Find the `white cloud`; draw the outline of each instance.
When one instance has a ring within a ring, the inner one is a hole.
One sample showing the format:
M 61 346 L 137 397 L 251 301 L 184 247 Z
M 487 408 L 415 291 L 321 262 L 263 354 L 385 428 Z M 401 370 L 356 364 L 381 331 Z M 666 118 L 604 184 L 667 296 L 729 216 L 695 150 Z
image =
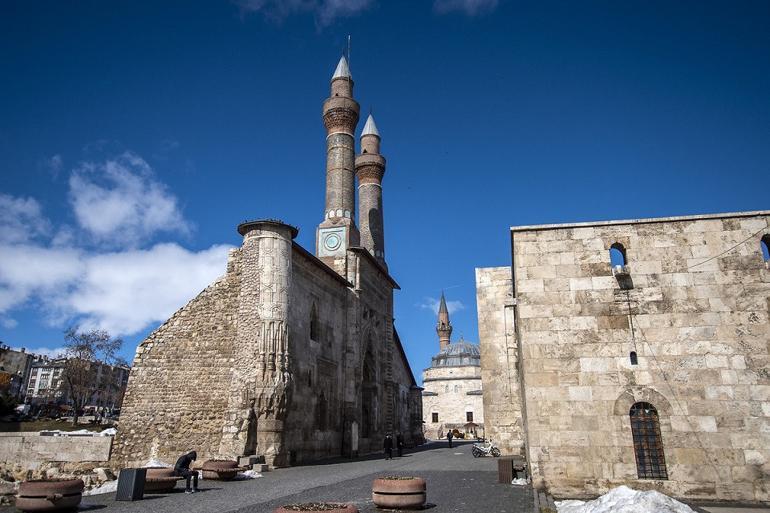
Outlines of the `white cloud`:
M 228 246 L 218 245 L 199 252 L 189 251 L 176 244 L 157 244 L 147 250 L 134 250 L 101 254 L 88 254 L 72 248 L 50 248 L 35 246 L 0 246 L 0 312 L 5 327 L 13 327 L 14 320 L 7 313 L 29 301 L 33 301 L 44 310 L 48 323 L 64 326 L 75 321 L 85 329 L 96 328 L 105 329 L 114 335 L 129 335 L 140 331 L 151 324 L 167 318 L 225 271 Z
M 25 352 L 35 354 L 41 356 L 45 356 L 49 358 L 56 358 L 64 355 L 67 350 L 63 347 L 52 348 L 42 347 L 31 349 L 25 348 Z M 15 351 L 19 351 L 23 348 L 17 347 L 10 348 Z
M 5 328 L 7 329 L 11 329 L 15 328 L 18 324 L 18 323 L 15 319 L 7 317 L 1 316 L 0 317 L 0 325 Z
M 49 159 L 49 164 L 53 171 L 59 171 L 62 169 L 63 165 L 63 160 L 61 156 L 62 155 L 56 154 Z
M 433 313 L 438 314 L 440 303 L 440 298 L 426 297 L 422 300 L 424 301 L 416 305 L 420 308 L 432 311 Z M 465 308 L 464 304 L 460 300 L 456 301 L 446 301 L 449 314 L 451 314 L 457 311 L 462 310 Z
M 0 325 L 11 330 L 18 322 L 11 317 L 14 310 L 27 307 L 39 309 L 43 321 L 59 327 L 77 324 L 84 328 L 104 328 L 114 336 L 131 335 L 165 319 L 225 272 L 229 246 L 216 245 L 201 251 L 188 250 L 175 243 L 158 243 L 144 249 L 137 246 L 157 232 L 170 231 L 176 235 L 190 228 L 177 207 L 177 200 L 163 185 L 154 179 L 149 165 L 134 153 L 125 153 L 117 158 L 100 163 L 87 163 L 74 170 L 70 179 L 70 201 L 78 222 L 77 226 L 62 225 L 53 229 L 43 215 L 39 204 L 34 198 L 19 198 L 0 193 Z M 129 249 L 116 249 L 118 238 L 129 240 Z M 98 244 L 96 248 L 76 244 L 88 238 Z
M 83 268 L 80 251 L 70 248 L 49 248 L 37 245 L 23 244 L 1 244 L 0 249 L 0 313 L 4 313 L 24 303 L 35 295 L 45 302 L 60 294 L 65 293 L 68 286 L 81 275 Z
M 105 329 L 113 334 L 133 334 L 156 322 L 164 321 L 218 277 L 224 274 L 229 246 L 217 245 L 200 252 L 189 251 L 175 244 L 159 244 L 149 249 L 111 253 L 93 256 L 85 260 L 85 271 L 73 291 L 60 301 L 59 307 L 80 317 L 80 327 Z
M 242 12 L 259 12 L 269 19 L 279 22 L 291 15 L 299 13 L 312 13 L 320 26 L 327 26 L 334 22 L 337 18 L 348 17 L 359 14 L 373 5 L 373 0 L 236 0 L 236 4 L 240 7 Z
M 47 233 L 50 229 L 50 223 L 42 216 L 40 204 L 34 198 L 16 198 L 9 195 L 0 193 L 0 243 L 14 243 L 25 242 Z
M 176 197 L 169 193 L 165 185 L 155 180 L 151 169 L 147 162 L 134 153 L 126 152 L 116 158 L 99 163 L 87 162 L 72 172 L 69 182 L 70 189 L 69 197 L 79 225 L 97 241 L 134 247 L 159 232 L 189 233 L 190 226 L 184 219 L 178 207 Z
M 471 16 L 493 11 L 498 5 L 498 0 L 434 0 L 434 10 L 442 14 L 450 12 L 459 11 Z

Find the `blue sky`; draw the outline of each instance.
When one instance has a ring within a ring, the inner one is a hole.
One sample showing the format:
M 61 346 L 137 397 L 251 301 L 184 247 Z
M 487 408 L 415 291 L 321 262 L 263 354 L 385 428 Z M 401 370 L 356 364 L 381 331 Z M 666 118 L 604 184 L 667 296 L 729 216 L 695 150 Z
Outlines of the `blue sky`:
M 235 227 L 243 219 L 278 217 L 301 228 L 298 241 L 312 251 L 315 227 L 323 217 L 325 148 L 320 108 L 348 34 L 352 36 L 351 64 L 356 96 L 364 112 L 373 109 L 388 162 L 384 183 L 386 252 L 391 272 L 404 289 L 396 294 L 395 320 L 417 378 L 438 348 L 433 307 L 443 287 L 453 309 L 454 338 L 477 340 L 474 268 L 509 264 L 507 228 L 511 225 L 679 215 L 767 208 L 770 182 L 770 2 L 524 2 L 485 0 L 386 1 L 382 0 L 262 0 L 190 2 L 34 2 L 6 0 L 0 6 L 0 341 L 12 346 L 51 350 L 62 345 L 62 330 L 72 324 L 103 327 L 126 338 L 126 358 L 145 335 L 224 270 L 226 249 L 240 243 Z

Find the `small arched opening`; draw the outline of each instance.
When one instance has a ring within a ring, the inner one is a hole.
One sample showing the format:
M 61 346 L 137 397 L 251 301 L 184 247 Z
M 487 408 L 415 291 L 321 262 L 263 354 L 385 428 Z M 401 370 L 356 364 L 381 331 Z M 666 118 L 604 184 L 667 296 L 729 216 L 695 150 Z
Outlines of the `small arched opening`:
M 762 238 L 760 242 L 761 250 L 764 261 L 766 265 L 770 265 L 770 234 L 765 234 Z
M 320 341 L 320 325 L 318 317 L 317 308 L 314 302 L 311 308 L 310 329 L 310 339 L 314 341 Z
M 361 399 L 361 434 L 362 438 L 369 438 L 375 434 L 376 424 L 377 388 L 376 373 L 376 361 L 371 349 L 372 348 L 371 337 L 369 337 L 368 349 L 365 354 L 362 372 Z
M 612 244 L 609 250 L 611 267 L 615 268 L 618 266 L 627 266 L 627 258 L 626 251 L 623 245 L 617 242 Z
M 321 393 L 318 399 L 316 413 L 316 425 L 318 430 L 322 431 L 326 431 L 327 429 L 328 407 L 326 398 L 324 392 Z
M 667 471 L 659 421 L 658 412 L 652 404 L 645 402 L 638 402 L 633 404 L 629 412 L 631 424 L 638 479 L 668 479 Z

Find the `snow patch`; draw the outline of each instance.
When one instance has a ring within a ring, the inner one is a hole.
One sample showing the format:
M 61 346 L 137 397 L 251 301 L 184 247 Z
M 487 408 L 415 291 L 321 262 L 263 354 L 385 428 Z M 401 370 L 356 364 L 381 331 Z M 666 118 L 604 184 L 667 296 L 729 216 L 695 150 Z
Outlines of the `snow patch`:
M 255 479 L 263 477 L 261 473 L 257 471 L 253 470 L 246 470 L 237 474 L 234 480 L 244 480 Z
M 512 485 L 523 486 L 525 486 L 529 484 L 528 480 L 525 478 L 514 478 L 511 482 Z
M 173 466 L 169 464 L 161 461 L 155 458 L 152 458 L 143 466 L 147 468 L 152 467 L 160 467 L 169 468 Z
M 86 429 L 74 430 L 75 431 L 46 430 L 40 431 L 40 434 L 45 434 L 51 436 L 114 436 L 117 432 L 116 428 L 108 428 L 100 432 L 91 431 Z
M 117 490 L 118 480 L 112 480 L 104 483 L 98 487 L 83 491 L 82 496 L 88 496 L 102 494 L 111 493 L 115 493 Z
M 568 500 L 556 502 L 558 513 L 695 513 L 689 506 L 659 492 L 655 491 L 637 491 L 625 486 L 621 486 L 611 490 L 597 499 L 590 501 Z

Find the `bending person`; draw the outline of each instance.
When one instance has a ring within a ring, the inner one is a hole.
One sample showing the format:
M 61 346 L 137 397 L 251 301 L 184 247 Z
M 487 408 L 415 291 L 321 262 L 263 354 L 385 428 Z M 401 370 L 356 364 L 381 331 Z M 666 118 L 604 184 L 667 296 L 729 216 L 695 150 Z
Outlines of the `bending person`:
M 174 467 L 174 475 L 186 478 L 186 488 L 185 493 L 193 493 L 198 492 L 198 472 L 190 469 L 191 463 L 196 460 L 197 454 L 194 450 L 181 456 L 177 461 Z M 192 477 L 193 487 L 190 487 Z

